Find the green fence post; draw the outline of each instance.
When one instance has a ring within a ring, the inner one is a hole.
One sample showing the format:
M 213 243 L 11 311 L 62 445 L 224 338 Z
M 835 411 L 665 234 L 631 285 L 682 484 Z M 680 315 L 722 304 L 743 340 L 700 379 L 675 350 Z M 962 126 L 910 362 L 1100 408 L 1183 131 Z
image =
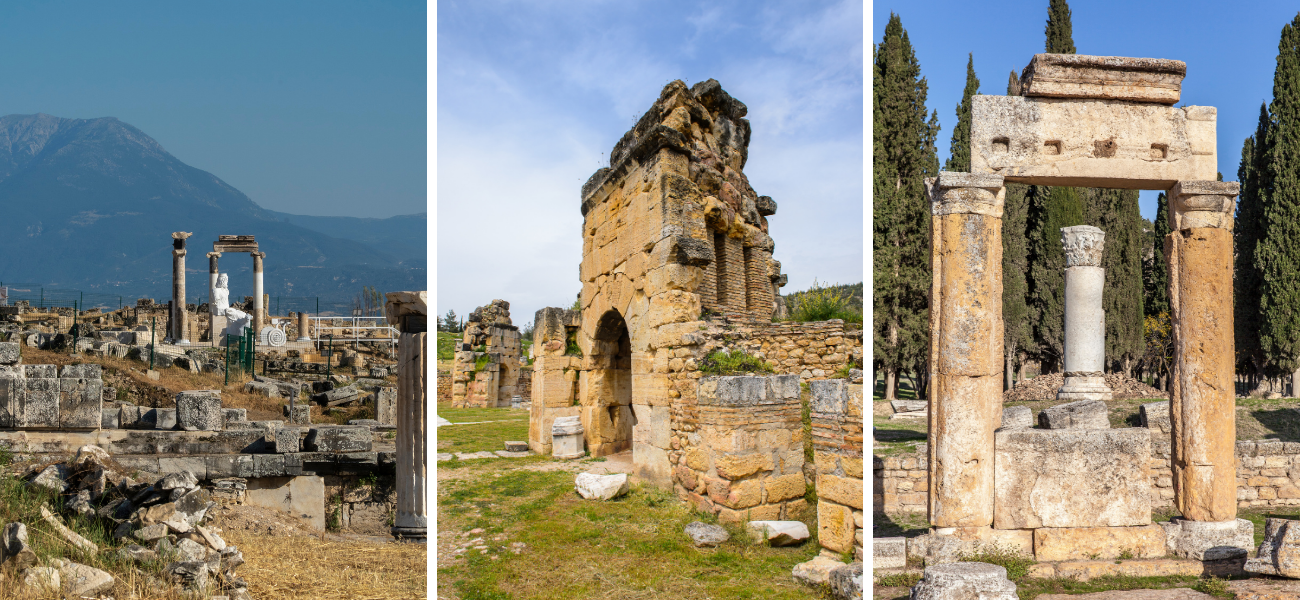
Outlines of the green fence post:
M 333 334 L 329 334 L 328 350 L 327 359 L 327 377 L 332 376 L 332 342 Z

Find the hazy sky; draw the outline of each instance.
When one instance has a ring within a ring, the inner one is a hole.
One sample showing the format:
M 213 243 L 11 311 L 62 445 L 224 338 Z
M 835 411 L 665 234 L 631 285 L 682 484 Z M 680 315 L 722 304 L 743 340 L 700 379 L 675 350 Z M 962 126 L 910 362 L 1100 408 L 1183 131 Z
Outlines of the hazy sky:
M 1296 16 L 1298 5 L 1293 2 L 1267 1 L 1227 3 L 1204 0 L 1187 0 L 1175 3 L 1145 0 L 1071 1 L 1073 39 L 1079 54 L 1177 59 L 1188 63 L 1180 104 L 1217 107 L 1218 163 L 1225 180 L 1236 181 L 1243 140 L 1254 133 L 1261 103 L 1269 103 L 1281 29 Z M 929 85 L 928 109 L 937 110 L 942 129 L 938 146 L 941 164 L 949 155 L 950 141 L 964 85 L 968 53 L 974 52 L 974 63 L 983 94 L 1004 95 L 1010 71 L 1021 72 L 1035 53 L 1044 52 L 1048 0 L 1022 0 L 991 3 L 929 0 L 874 1 L 872 41 L 879 44 L 891 12 L 899 14 Z M 1143 217 L 1154 218 L 1157 192 L 1142 192 L 1140 203 Z
M 173 2 L 106 2 L 0 3 L 0 115 L 43 113 L 69 118 L 116 117 L 144 131 L 182 161 L 220 177 L 264 207 L 294 214 L 385 217 L 426 211 L 426 14 L 424 2 L 228 1 L 213 3 Z
M 753 132 L 745 173 L 758 194 L 771 196 L 780 208 L 769 220 L 777 258 L 790 278 L 786 292 L 807 288 L 814 280 L 854 284 L 863 280 L 863 26 L 861 0 L 834 2 L 673 2 L 577 0 L 568 2 L 444 1 L 438 5 L 438 135 L 437 308 L 440 315 L 453 308 L 461 316 L 497 297 L 511 302 L 512 321 L 522 326 L 543 306 L 569 307 L 576 298 L 581 247 L 580 187 L 597 169 L 606 165 L 613 145 L 653 103 L 664 85 L 677 78 L 691 84 L 711 78 L 747 106 Z

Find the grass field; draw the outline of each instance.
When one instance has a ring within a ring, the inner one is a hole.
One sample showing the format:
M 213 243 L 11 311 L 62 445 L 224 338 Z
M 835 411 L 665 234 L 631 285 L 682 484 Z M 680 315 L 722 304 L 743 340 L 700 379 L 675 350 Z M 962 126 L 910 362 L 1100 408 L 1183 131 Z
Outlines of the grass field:
M 447 426 L 437 428 L 437 452 L 468 452 L 504 450 L 504 441 L 526 441 L 528 437 L 529 412 L 525 410 L 502 408 L 477 408 L 451 409 L 449 403 L 438 403 L 437 415 L 454 423 L 474 423 L 476 424 Z

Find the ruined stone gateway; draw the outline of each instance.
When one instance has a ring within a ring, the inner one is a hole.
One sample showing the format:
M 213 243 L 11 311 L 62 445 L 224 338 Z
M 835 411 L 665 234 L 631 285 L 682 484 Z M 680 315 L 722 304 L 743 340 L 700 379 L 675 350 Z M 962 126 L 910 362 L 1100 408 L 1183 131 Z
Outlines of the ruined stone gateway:
M 534 453 L 551 453 L 551 425 L 558 416 L 581 416 L 587 451 L 595 457 L 632 450 L 635 475 L 654 484 L 669 485 L 698 506 L 731 521 L 786 518 L 806 505 L 800 383 L 862 366 L 862 333 L 837 320 L 818 323 L 773 323 L 781 309 L 779 292 L 786 279 L 774 257 L 767 219 L 776 213 L 776 202 L 754 191 L 743 172 L 751 133 L 746 107 L 711 79 L 688 88 L 681 80 L 666 85 L 655 103 L 611 151 L 610 167 L 599 169 L 582 188 L 583 240 L 579 310 L 544 308 L 534 318 L 534 366 L 529 444 Z M 741 348 L 772 363 L 778 375 L 767 377 L 702 377 L 699 364 L 710 351 Z M 856 438 L 860 474 L 861 433 Z
M 509 407 L 516 390 L 520 372 L 521 337 L 518 328 L 511 323 L 508 302 L 498 299 L 485 306 L 475 309 L 469 316 L 460 347 L 455 354 L 452 369 L 452 407 L 457 408 L 486 408 Z

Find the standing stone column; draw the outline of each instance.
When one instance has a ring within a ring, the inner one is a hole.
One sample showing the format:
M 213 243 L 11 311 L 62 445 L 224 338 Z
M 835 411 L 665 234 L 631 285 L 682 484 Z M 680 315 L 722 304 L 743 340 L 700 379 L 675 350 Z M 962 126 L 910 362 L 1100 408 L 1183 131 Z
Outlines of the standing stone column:
M 386 314 L 389 323 L 399 329 L 398 366 L 396 464 L 396 487 L 397 501 L 395 521 L 390 534 L 400 539 L 424 543 L 427 536 L 427 506 L 425 490 L 427 456 L 426 441 L 427 385 L 427 358 L 425 354 L 427 323 L 427 292 L 395 292 L 387 294 Z
M 265 252 L 251 252 L 254 263 L 254 291 L 252 328 L 254 336 L 257 336 L 263 325 L 263 321 L 265 317 L 265 310 L 263 300 L 263 259 L 265 256 Z
M 309 330 L 310 322 L 308 313 L 304 311 L 299 313 L 298 325 L 299 331 L 299 336 L 296 341 L 303 342 L 310 342 L 311 340 Z
M 1165 239 L 1165 252 L 1169 265 L 1174 361 L 1171 384 L 1172 462 L 1176 506 L 1188 521 L 1230 522 L 1236 517 L 1235 418 L 1234 381 L 1235 355 L 1233 297 L 1233 207 L 1240 186 L 1237 182 L 1180 181 L 1169 191 L 1171 231 Z
M 171 313 L 169 317 L 171 343 L 179 345 L 186 345 L 190 343 L 186 336 L 186 297 L 185 274 L 186 240 L 193 233 L 183 232 L 173 232 L 173 290 Z
M 1104 379 L 1105 341 L 1105 315 L 1102 299 L 1105 282 L 1105 272 L 1101 265 L 1105 233 L 1097 227 L 1081 225 L 1061 229 L 1066 262 L 1064 282 L 1065 292 L 1064 318 L 1065 324 L 1064 357 L 1065 380 L 1057 395 L 1058 400 L 1072 401 L 1089 400 L 1111 400 L 1113 394 Z
M 219 274 L 218 265 L 218 260 L 221 256 L 221 252 L 208 252 L 207 256 L 209 259 L 209 309 L 207 312 L 207 316 L 209 328 L 209 337 L 212 345 L 217 346 L 220 338 L 220 334 L 214 322 L 212 311 L 212 307 L 215 303 L 215 290 Z
M 932 289 L 930 301 L 931 347 L 928 451 L 929 487 L 929 522 L 936 528 L 989 526 L 993 523 L 994 495 L 994 431 L 1001 423 L 1003 354 L 1001 226 L 1005 191 L 1001 175 L 941 172 L 936 180 L 927 181 L 932 208 Z

